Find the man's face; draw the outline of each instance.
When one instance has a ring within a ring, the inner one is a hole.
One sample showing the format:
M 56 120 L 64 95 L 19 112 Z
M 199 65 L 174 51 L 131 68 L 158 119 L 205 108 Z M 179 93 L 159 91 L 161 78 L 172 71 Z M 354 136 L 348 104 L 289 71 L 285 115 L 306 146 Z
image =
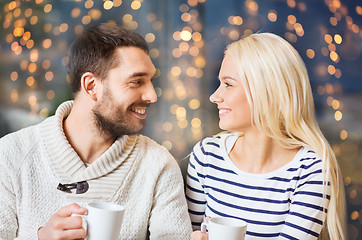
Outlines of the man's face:
M 113 137 L 138 133 L 144 128 L 146 115 L 145 111 L 150 104 L 157 101 L 157 96 L 151 81 L 156 71 L 154 66 L 150 58 L 142 49 L 134 47 L 121 47 L 116 50 L 116 55 L 120 64 L 117 67 L 110 70 L 106 79 L 104 79 L 100 85 L 101 90 L 93 110 L 94 115 L 97 128 L 106 136 Z

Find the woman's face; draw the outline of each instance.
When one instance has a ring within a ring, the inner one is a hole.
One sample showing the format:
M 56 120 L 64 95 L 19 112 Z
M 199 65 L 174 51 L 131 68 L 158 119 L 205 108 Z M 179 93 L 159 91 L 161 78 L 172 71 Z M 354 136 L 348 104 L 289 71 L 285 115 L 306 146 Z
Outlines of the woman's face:
M 226 54 L 222 62 L 221 68 L 219 74 L 220 85 L 216 91 L 210 96 L 210 102 L 216 103 L 219 110 L 219 127 L 224 130 L 228 130 L 246 132 L 251 126 L 251 115 L 250 106 L 247 100 L 246 94 L 238 72 L 237 67 L 231 56 L 228 54 Z

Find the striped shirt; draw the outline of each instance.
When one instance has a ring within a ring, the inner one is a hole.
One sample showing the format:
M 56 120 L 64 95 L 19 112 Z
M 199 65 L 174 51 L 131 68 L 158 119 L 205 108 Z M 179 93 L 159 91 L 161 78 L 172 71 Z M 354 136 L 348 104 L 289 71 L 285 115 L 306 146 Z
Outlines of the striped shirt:
M 233 164 L 228 154 L 238 138 L 230 134 L 224 134 L 217 137 L 204 139 L 195 146 L 191 154 L 188 168 L 186 196 L 188 203 L 189 212 L 194 230 L 198 230 L 205 216 L 213 217 L 220 216 L 236 218 L 246 221 L 248 225 L 245 239 L 317 239 L 321 232 L 326 215 L 326 210 L 323 206 L 325 198 L 329 199 L 329 195 L 323 195 L 323 185 L 322 162 L 315 152 L 302 147 L 292 160 L 282 167 L 274 171 L 264 174 L 255 174 L 242 171 Z

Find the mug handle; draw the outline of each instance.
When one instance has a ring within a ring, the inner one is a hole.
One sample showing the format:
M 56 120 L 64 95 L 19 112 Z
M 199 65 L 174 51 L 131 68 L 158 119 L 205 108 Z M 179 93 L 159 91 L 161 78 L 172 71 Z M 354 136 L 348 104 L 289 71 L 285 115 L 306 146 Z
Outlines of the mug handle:
M 202 222 L 201 227 L 201 231 L 204 233 L 206 233 L 207 228 L 208 224 L 207 222 Z
M 85 228 L 86 234 L 85 240 L 86 239 L 90 238 L 89 237 L 88 228 L 88 218 L 87 214 L 74 214 L 74 212 L 71 216 L 71 217 L 78 216 L 82 218 L 82 227 Z

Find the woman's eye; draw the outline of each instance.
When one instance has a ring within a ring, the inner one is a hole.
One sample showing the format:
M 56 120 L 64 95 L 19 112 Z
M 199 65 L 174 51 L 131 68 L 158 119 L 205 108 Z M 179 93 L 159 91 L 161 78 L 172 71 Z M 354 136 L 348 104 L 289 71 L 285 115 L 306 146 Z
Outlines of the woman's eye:
M 230 87 L 232 85 L 228 83 L 224 83 L 225 85 L 225 87 Z

